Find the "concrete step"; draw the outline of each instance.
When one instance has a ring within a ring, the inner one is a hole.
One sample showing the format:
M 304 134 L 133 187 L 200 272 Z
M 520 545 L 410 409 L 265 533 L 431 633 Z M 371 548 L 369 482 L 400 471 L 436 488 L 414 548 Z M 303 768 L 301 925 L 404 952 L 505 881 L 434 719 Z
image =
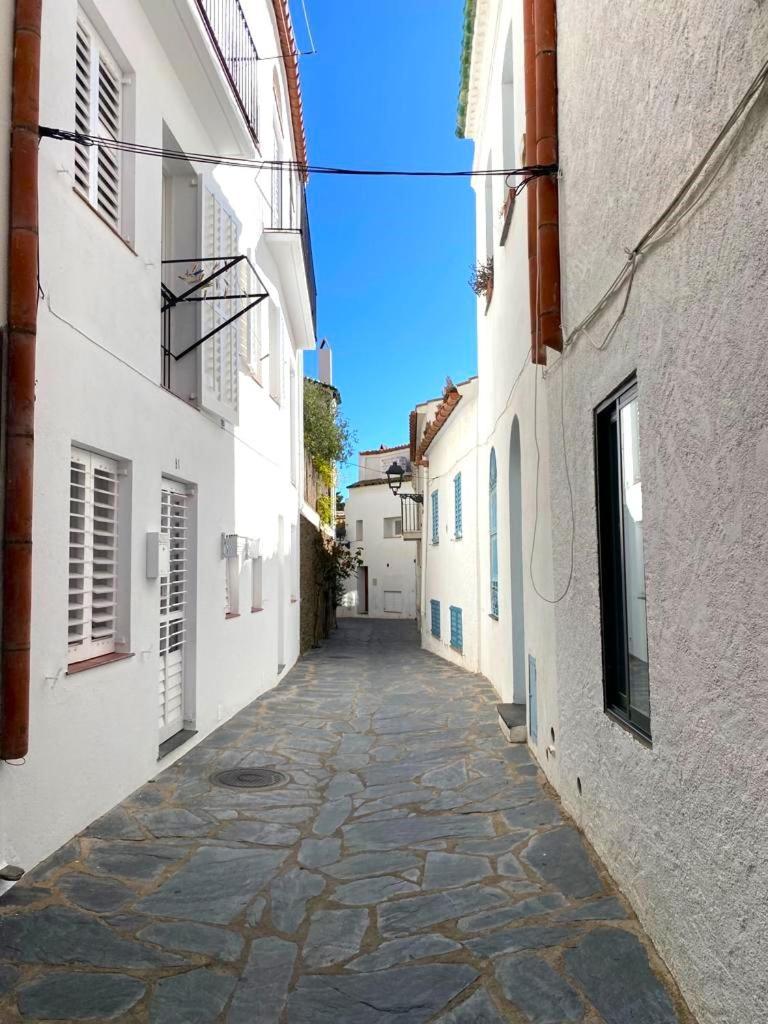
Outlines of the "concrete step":
M 524 743 L 527 739 L 526 714 L 526 705 L 514 703 L 499 703 L 497 706 L 499 726 L 507 741 L 511 743 Z

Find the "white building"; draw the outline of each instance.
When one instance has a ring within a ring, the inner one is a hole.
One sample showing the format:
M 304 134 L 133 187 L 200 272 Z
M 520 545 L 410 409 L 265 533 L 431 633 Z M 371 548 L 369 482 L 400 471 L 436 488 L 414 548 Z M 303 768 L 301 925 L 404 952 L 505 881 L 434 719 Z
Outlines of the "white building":
M 37 331 L 29 749 L 22 766 L 0 765 L 0 860 L 29 868 L 272 685 L 298 657 L 298 513 L 302 491 L 302 352 L 314 344 L 314 285 L 302 178 L 294 171 L 215 166 L 175 152 L 306 161 L 300 97 L 287 3 L 273 0 L 58 0 L 43 4 L 40 73 L 41 124 L 163 148 L 165 155 L 145 155 L 44 138 L 39 149 L 40 298 Z M 11 39 L 11 1 L 0 1 L 0 40 Z M 177 299 L 216 270 L 218 277 L 186 302 Z M 256 61 L 256 54 L 285 54 L 285 60 Z
M 473 672 L 480 671 L 480 620 L 478 570 L 482 555 L 478 548 L 480 537 L 476 518 L 478 506 L 477 487 L 477 381 L 475 377 L 456 386 L 448 385 L 443 398 L 417 405 L 411 418 L 414 431 L 413 463 L 418 477 L 417 487 L 424 500 L 418 562 L 420 605 L 419 620 L 423 646 Z M 405 499 L 403 513 L 408 513 Z
M 768 383 L 763 347 L 767 324 L 760 179 L 768 150 L 764 102 L 751 107 L 688 193 L 692 205 L 675 224 L 664 222 L 665 243 L 630 250 L 657 219 L 730 117 L 763 63 L 768 37 L 765 19 L 751 2 L 705 5 L 677 0 L 647 19 L 622 6 L 558 0 L 556 29 L 557 83 L 551 81 L 555 43 L 554 0 L 479 0 L 468 5 L 459 129 L 474 142 L 474 169 L 557 164 L 558 172 L 534 181 L 515 199 L 503 177 L 476 177 L 478 263 L 492 259 L 491 286 L 478 302 L 478 396 L 479 666 L 505 700 L 526 706 L 529 744 L 562 799 L 633 905 L 701 1024 L 759 1024 L 765 1017 L 768 905 L 759 882 L 768 846 L 765 688 L 766 590 L 762 507 L 768 449 L 763 422 Z M 598 301 L 623 266 L 625 288 L 603 309 Z M 595 309 L 588 331 L 570 337 L 569 329 Z M 559 97 L 537 113 L 536 97 Z M 563 280 L 552 276 L 559 252 Z
M 392 492 L 385 473 L 394 462 L 403 469 L 402 493 L 412 492 L 409 445 L 392 447 L 361 451 L 358 458 L 359 480 L 349 486 L 345 512 L 346 522 L 346 538 L 352 551 L 358 551 L 363 561 L 355 577 L 349 580 L 339 615 L 368 615 L 372 617 L 413 619 L 416 615 L 416 553 L 412 546 L 402 542 L 403 522 L 401 499 Z

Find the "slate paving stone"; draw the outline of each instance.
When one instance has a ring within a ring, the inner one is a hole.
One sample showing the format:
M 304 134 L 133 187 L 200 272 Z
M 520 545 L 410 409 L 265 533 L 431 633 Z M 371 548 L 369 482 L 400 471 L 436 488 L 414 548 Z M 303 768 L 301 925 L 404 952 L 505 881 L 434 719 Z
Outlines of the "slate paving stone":
M 437 933 L 391 940 L 382 944 L 373 952 L 357 958 L 346 965 L 346 969 L 358 972 L 367 972 L 380 970 L 425 958 L 441 956 L 461 948 L 460 943 Z
M 216 826 L 210 820 L 183 808 L 171 808 L 139 814 L 138 819 L 155 838 L 184 837 L 199 837 L 207 835 Z
M 525 878 L 525 874 L 521 864 L 517 857 L 511 853 L 507 853 L 497 859 L 497 868 L 498 874 L 507 876 Z
M 343 1022 L 358 1024 L 380 1024 L 384 1021 L 396 1021 L 400 1024 L 424 1024 L 477 979 L 478 973 L 468 965 L 442 964 L 394 968 L 358 976 L 326 976 L 302 977 L 290 997 L 288 1007 L 288 1018 L 292 1024 L 339 1024 Z
M 311 917 L 309 931 L 303 948 L 303 958 L 306 965 L 312 967 L 327 966 L 348 959 L 357 953 L 369 923 L 368 911 L 364 909 L 320 910 Z
M 247 813 L 247 818 L 279 823 L 301 824 L 310 820 L 316 812 L 312 807 L 278 807 L 267 809 L 252 810 Z
M 351 880 L 370 877 L 381 874 L 400 873 L 412 868 L 419 868 L 422 862 L 419 856 L 413 853 L 398 851 L 357 854 L 343 859 L 324 868 L 325 873 L 331 875 L 335 878 Z
M 298 859 L 301 864 L 310 868 L 316 868 L 332 864 L 339 859 L 341 848 L 341 839 L 330 837 L 322 839 L 307 838 L 301 844 L 298 855 Z
M 293 943 L 274 937 L 256 939 L 252 944 L 247 962 L 239 980 L 226 1019 L 227 1024 L 273 1024 L 280 1019 L 285 1003 L 289 984 L 297 954 L 297 946 Z
M 473 885 L 463 889 L 405 898 L 378 908 L 379 929 L 383 935 L 394 935 L 412 932 L 446 921 L 463 917 L 471 913 L 508 903 L 508 895 L 501 890 L 489 886 Z
M 467 999 L 452 1010 L 439 1018 L 437 1024 L 505 1024 L 506 1019 L 502 1016 L 485 989 L 480 988 Z
M 604 920 L 627 919 L 627 913 L 619 900 L 613 897 L 597 900 L 587 905 L 562 911 L 557 914 L 557 921 L 575 921 Z
M 329 836 L 336 832 L 352 811 L 352 802 L 347 796 L 335 800 L 331 800 L 322 807 L 314 823 L 313 831 L 320 836 Z
M 198 969 L 182 974 L 162 979 L 157 984 L 150 1004 L 149 1017 L 150 1024 L 204 1024 L 215 1024 L 224 1008 L 237 980 L 230 975 L 221 974 L 208 969 Z
M 147 880 L 155 878 L 168 868 L 170 864 L 182 858 L 188 854 L 190 847 L 146 842 L 138 843 L 99 843 L 83 859 L 88 868 L 108 874 L 130 879 Z
M 46 975 L 19 989 L 18 1005 L 22 1016 L 37 1019 L 68 1021 L 99 1019 L 114 1019 L 128 1012 L 144 996 L 145 986 L 141 981 L 129 976 L 109 973 L 78 971 Z
M 574 828 L 568 826 L 537 835 L 530 842 L 522 855 L 523 859 L 548 883 L 558 888 L 562 893 L 571 898 L 584 898 L 602 893 L 604 887 L 588 856 L 580 835 Z
M 494 835 L 493 823 L 489 818 L 478 816 L 455 816 L 444 815 L 431 817 L 406 817 L 385 822 L 355 823 L 345 826 L 343 830 L 345 841 L 351 852 L 366 850 L 403 848 L 434 839 L 488 836 Z
M 511 906 L 504 907 L 484 913 L 469 916 L 460 919 L 457 925 L 460 932 L 475 932 L 499 927 L 515 921 L 548 914 L 554 910 L 563 907 L 566 901 L 560 893 L 546 893 L 519 902 Z
M 14 966 L 6 966 L 0 965 L 0 998 L 14 987 L 19 977 L 19 972 Z
M 245 842 L 260 845 L 289 847 L 294 844 L 300 837 L 299 830 L 291 826 L 262 821 L 244 820 L 238 820 L 229 823 L 222 828 L 218 838 L 225 842 Z
M 551 800 L 542 800 L 505 810 L 501 812 L 503 819 L 510 828 L 517 828 L 522 827 L 535 828 L 542 825 L 556 824 L 561 821 L 562 817 L 558 808 Z
M 508 1001 L 522 1011 L 531 1024 L 562 1024 L 569 1021 L 582 1021 L 584 1007 L 576 991 L 542 958 L 534 956 L 501 958 L 495 965 L 495 975 Z
M 419 892 L 419 887 L 405 880 L 392 876 L 385 875 L 372 878 L 368 878 L 355 881 L 337 887 L 332 897 L 336 902 L 352 905 L 365 905 L 374 904 L 385 901 L 396 895 Z
M 473 882 L 477 882 L 493 873 L 490 863 L 486 858 L 470 855 L 433 852 L 427 854 L 424 878 L 422 886 L 425 890 L 446 888 L 466 885 Z
M 82 834 L 87 837 L 109 839 L 140 840 L 146 838 L 146 833 L 142 830 L 137 822 L 128 812 L 121 808 L 115 808 L 94 822 Z
M 14 884 L 10 889 L 0 895 L 0 910 L 4 911 L 33 905 L 49 899 L 52 892 L 51 888 L 38 886 Z
M 309 900 L 322 892 L 326 884 L 324 879 L 318 875 L 300 868 L 293 868 L 273 882 L 271 889 L 271 908 L 272 922 L 280 932 L 291 934 L 297 930 L 304 919 L 305 909 Z
M 457 842 L 455 848 L 457 852 L 491 856 L 503 855 L 509 852 L 511 848 L 528 838 L 531 834 L 530 830 L 515 830 L 503 835 L 480 839 L 468 839 Z
M 492 958 L 503 953 L 512 953 L 521 950 L 534 950 L 557 946 L 573 938 L 575 933 L 564 927 L 531 926 L 497 931 L 481 937 L 465 941 L 464 945 L 477 956 L 484 958 Z
M 243 938 L 236 933 L 222 928 L 191 922 L 157 922 L 143 928 L 137 935 L 138 939 L 175 951 L 190 952 L 204 954 L 216 959 L 227 961 L 237 960 L 243 948 Z
M 81 845 L 79 839 L 75 838 L 64 845 L 26 874 L 24 879 L 25 883 L 36 883 L 47 879 L 60 868 L 78 859 Z
M 453 789 L 464 784 L 468 781 L 467 769 L 464 761 L 459 761 L 428 770 L 421 776 L 421 781 L 424 786 L 430 786 L 442 789 Z
M 325 795 L 330 800 L 358 793 L 363 789 L 363 784 L 356 774 L 341 772 L 334 777 L 328 785 Z
M 195 920 L 207 923 L 229 923 L 240 913 L 256 894 L 265 888 L 287 856 L 286 850 L 258 850 L 220 847 L 201 847 L 181 868 L 154 892 L 137 903 L 136 907 L 142 912 L 159 916 Z
M 121 882 L 80 873 L 72 873 L 59 878 L 58 887 L 67 899 L 79 907 L 99 913 L 111 913 L 119 909 L 130 899 L 135 898 L 135 892 Z
M 576 947 L 565 954 L 566 971 L 578 982 L 607 1024 L 679 1024 L 679 1018 L 667 993 L 650 967 L 646 951 L 635 935 L 616 928 L 598 928 L 586 935 Z
M 80 911 L 61 907 L 52 907 L 0 918 L 0 954 L 7 960 L 23 964 L 81 964 L 95 967 L 150 968 L 176 965 L 183 962 L 180 958 L 153 950 L 137 942 L 116 936 L 113 930 L 98 920 Z
M 261 921 L 266 905 L 266 899 L 263 897 L 257 897 L 246 911 L 246 923 L 251 927 L 257 926 Z

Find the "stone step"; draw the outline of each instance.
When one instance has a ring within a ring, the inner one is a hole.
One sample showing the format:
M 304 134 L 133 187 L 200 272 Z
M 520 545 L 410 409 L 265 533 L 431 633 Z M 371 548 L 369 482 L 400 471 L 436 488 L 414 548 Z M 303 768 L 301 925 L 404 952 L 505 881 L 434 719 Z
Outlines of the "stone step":
M 519 703 L 497 703 L 497 708 L 499 725 L 502 733 L 509 743 L 525 743 L 527 739 L 526 716 L 526 705 Z

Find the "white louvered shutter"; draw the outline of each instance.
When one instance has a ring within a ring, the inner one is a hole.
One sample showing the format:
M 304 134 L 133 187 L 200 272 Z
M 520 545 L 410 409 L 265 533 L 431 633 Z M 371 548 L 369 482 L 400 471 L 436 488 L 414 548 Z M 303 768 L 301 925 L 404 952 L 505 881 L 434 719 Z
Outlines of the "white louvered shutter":
M 169 573 L 160 577 L 159 698 L 159 737 L 161 743 L 182 729 L 184 720 L 184 655 L 186 635 L 187 595 L 189 564 L 189 495 L 183 486 L 164 481 L 161 498 L 161 532 L 170 537 L 170 552 Z
M 81 13 L 77 25 L 75 81 L 75 127 L 78 132 L 119 140 L 121 136 L 122 110 L 122 78 L 120 70 L 88 20 Z M 120 154 L 112 150 L 75 144 L 75 185 L 116 229 L 120 229 L 121 211 L 120 203 L 121 177 Z
M 118 471 L 116 462 L 73 448 L 70 469 L 70 525 L 68 626 L 69 662 L 73 663 L 115 652 L 118 587 Z
M 235 425 L 238 421 L 239 382 L 238 375 L 242 327 L 240 320 L 236 319 L 203 343 L 200 362 L 201 382 L 201 406 Z M 240 255 L 239 242 L 241 224 L 212 179 L 204 176 L 202 184 L 202 249 L 204 257 L 217 259 L 216 263 L 203 263 L 205 277 L 217 269 L 228 259 Z M 227 298 L 242 293 L 240 265 L 236 265 L 213 281 L 205 290 L 206 299 L 201 304 L 201 337 L 233 317 L 243 307 L 243 300 Z

